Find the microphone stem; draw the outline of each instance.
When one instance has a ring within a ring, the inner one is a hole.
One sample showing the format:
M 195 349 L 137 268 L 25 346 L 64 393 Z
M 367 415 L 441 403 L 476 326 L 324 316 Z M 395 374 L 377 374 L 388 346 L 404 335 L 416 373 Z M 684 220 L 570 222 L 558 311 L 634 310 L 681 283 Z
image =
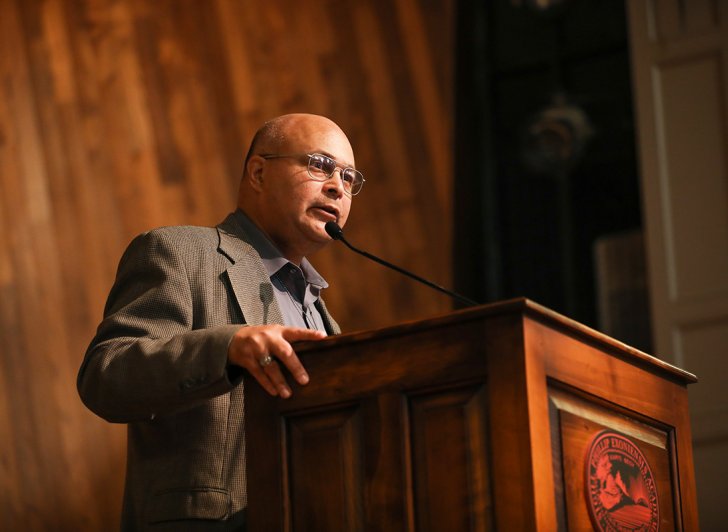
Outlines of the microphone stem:
M 351 250 L 372 260 L 420 282 L 453 298 L 466 305 L 475 306 L 480 304 L 466 297 L 451 291 L 417 275 L 401 268 L 367 252 L 359 249 L 353 246 L 340 234 L 338 239 L 339 239 Z

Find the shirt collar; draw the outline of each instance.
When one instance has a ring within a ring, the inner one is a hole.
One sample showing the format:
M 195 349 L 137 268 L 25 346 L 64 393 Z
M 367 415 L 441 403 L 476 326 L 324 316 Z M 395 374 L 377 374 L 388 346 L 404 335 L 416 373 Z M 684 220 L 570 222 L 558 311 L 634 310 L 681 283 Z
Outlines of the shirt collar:
M 293 264 L 282 255 L 280 251 L 270 239 L 241 209 L 237 209 L 234 215 L 238 222 L 249 237 L 249 242 L 260 256 L 267 273 L 271 277 L 288 264 Z M 306 258 L 303 258 L 300 265 L 305 281 L 319 289 L 328 288 L 328 284 L 325 280 L 314 268 Z

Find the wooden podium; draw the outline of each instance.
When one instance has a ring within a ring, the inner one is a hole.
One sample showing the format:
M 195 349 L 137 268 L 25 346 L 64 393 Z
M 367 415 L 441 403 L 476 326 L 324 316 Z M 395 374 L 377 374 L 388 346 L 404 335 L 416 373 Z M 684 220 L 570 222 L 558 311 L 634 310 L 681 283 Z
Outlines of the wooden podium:
M 249 531 L 370 531 L 589 530 L 627 522 L 647 530 L 698 530 L 698 522 L 686 384 L 695 382 L 695 377 L 523 298 L 456 312 L 442 317 L 377 330 L 337 336 L 296 349 L 311 377 L 311 385 L 294 388 L 294 398 L 282 400 L 268 396 L 256 383 L 246 386 L 246 402 Z

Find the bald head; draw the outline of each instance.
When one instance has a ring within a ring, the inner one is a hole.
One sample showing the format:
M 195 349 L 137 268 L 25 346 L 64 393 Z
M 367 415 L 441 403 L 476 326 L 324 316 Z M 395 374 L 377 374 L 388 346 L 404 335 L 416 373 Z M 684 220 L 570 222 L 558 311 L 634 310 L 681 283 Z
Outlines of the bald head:
M 304 113 L 294 113 L 280 116 L 272 119 L 264 123 L 255 134 L 251 142 L 245 161 L 246 165 L 251 156 L 255 154 L 280 153 L 285 149 L 286 141 L 297 134 L 305 134 L 311 127 L 326 128 L 337 131 L 342 135 L 346 136 L 337 124 L 324 116 Z
M 355 167 L 353 151 L 346 135 L 338 125 L 326 117 L 310 114 L 287 114 L 268 121 L 256 132 L 247 155 L 238 198 L 238 205 L 262 230 L 266 232 L 289 260 L 297 262 L 305 255 L 330 240 L 324 229 L 324 223 L 334 217 L 342 227 L 347 220 L 352 198 L 345 192 L 339 171 L 326 181 L 313 180 L 308 172 L 308 154 L 319 153 L 332 157 L 341 168 Z

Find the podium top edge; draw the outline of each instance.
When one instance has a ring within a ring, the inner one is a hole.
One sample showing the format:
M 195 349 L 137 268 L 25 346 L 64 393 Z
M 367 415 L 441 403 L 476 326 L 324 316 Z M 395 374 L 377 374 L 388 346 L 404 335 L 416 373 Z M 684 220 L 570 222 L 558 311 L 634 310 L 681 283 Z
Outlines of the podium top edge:
M 680 382 L 690 384 L 699 381 L 695 375 L 607 335 L 526 298 L 515 298 L 459 310 L 425 319 L 404 322 L 380 328 L 348 332 L 317 341 L 296 343 L 296 351 L 302 353 L 337 348 L 356 343 L 383 339 L 451 325 L 475 320 L 490 319 L 502 316 L 517 315 L 537 321 L 562 332 L 597 344 L 613 353 L 660 370 Z

